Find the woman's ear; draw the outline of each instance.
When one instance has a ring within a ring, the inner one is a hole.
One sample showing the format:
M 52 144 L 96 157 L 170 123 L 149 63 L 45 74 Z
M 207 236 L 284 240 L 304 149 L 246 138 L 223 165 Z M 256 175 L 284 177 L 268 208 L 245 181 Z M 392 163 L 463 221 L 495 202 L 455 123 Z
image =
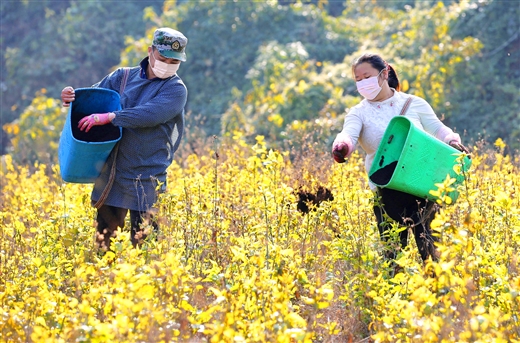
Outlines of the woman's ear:
M 384 79 L 387 80 L 389 79 L 389 71 L 388 67 L 386 68 L 385 69 L 382 74 L 384 75 Z

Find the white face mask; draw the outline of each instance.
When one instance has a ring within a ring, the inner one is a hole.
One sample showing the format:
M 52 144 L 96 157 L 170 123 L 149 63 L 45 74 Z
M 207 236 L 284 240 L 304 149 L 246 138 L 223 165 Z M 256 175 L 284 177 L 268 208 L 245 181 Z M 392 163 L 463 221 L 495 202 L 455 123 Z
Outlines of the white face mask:
M 379 94 L 382 89 L 378 82 L 378 79 L 379 75 L 386 69 L 384 69 L 380 71 L 380 73 L 376 76 L 375 76 L 356 82 L 357 89 L 360 94 L 365 98 L 368 100 L 372 100 L 373 99 Z
M 156 59 L 153 52 L 152 51 L 152 56 L 155 62 L 153 67 L 151 67 L 154 74 L 159 78 L 164 79 L 172 76 L 175 75 L 180 66 L 180 62 L 176 64 L 170 64 L 160 61 Z

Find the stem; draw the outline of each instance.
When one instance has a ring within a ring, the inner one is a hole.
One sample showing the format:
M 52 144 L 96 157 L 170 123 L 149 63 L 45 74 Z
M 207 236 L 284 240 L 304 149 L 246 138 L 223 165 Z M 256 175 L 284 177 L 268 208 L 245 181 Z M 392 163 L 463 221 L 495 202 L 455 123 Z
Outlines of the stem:
M 217 231 L 218 220 L 217 216 L 218 212 L 218 196 L 219 192 L 218 183 L 218 162 L 219 156 L 218 151 L 217 136 L 213 135 L 213 141 L 215 149 L 215 153 L 214 154 L 215 158 L 214 173 L 214 197 L 213 201 L 214 205 L 213 214 L 212 239 L 214 243 L 214 250 L 215 258 L 218 262 L 218 229 Z
M 264 200 L 264 213 L 266 224 L 266 258 L 267 270 L 269 267 L 269 242 L 270 230 L 270 226 L 268 218 L 267 209 L 267 200 L 264 192 L 263 196 Z

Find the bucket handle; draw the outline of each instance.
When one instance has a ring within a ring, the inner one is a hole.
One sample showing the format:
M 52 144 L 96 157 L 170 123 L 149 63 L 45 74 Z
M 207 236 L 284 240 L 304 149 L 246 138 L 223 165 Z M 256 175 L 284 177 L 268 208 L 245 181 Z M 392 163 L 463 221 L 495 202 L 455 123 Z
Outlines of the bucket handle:
M 119 141 L 114 148 L 113 162 L 111 168 L 109 179 L 100 197 L 96 203 L 94 205 L 95 208 L 98 209 L 103 205 L 112 187 L 115 178 L 116 166 L 116 161 L 118 153 L 119 143 Z
M 408 98 L 405 103 L 400 113 L 400 116 L 404 116 L 406 113 L 411 103 L 412 99 L 412 97 L 408 97 Z
M 115 178 L 116 168 L 116 162 L 118 153 L 119 145 L 119 141 L 114 148 L 113 161 L 111 168 L 109 179 L 99 199 L 94 205 L 95 208 L 98 209 L 103 205 L 112 187 Z M 122 96 L 128 79 L 130 68 L 123 68 L 124 72 L 123 77 L 121 82 L 119 94 Z

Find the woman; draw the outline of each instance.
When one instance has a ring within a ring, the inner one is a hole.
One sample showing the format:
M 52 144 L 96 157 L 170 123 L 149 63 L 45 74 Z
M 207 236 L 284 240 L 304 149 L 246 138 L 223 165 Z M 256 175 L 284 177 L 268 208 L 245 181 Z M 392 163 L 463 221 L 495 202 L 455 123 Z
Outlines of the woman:
M 468 153 L 467 149 L 461 144 L 460 136 L 447 127 L 439 120 L 431 107 L 424 99 L 400 92 L 400 85 L 397 74 L 391 65 L 384 61 L 380 55 L 367 53 L 355 60 L 352 66 L 352 71 L 355 78 L 358 91 L 365 99 L 351 109 L 345 119 L 343 130 L 337 136 L 333 144 L 333 156 L 336 162 L 341 163 L 352 153 L 358 141 L 366 153 L 365 168 L 369 171 L 381 139 L 391 119 L 400 114 L 408 98 L 411 98 L 411 102 L 405 114 L 417 127 L 431 134 L 437 138 L 461 151 Z M 389 226 L 385 214 L 402 225 L 412 229 L 423 262 L 429 258 L 436 260 L 438 254 L 434 245 L 435 239 L 432 235 L 430 224 L 434 217 L 437 205 L 424 199 L 402 192 L 385 188 L 379 188 L 370 182 L 371 189 L 375 191 L 378 196 L 375 202 L 374 211 L 376 217 L 381 238 L 388 243 L 390 237 Z M 408 229 L 399 232 L 400 245 L 402 249 L 408 244 Z M 393 260 L 396 256 L 396 251 L 392 249 L 386 253 L 386 257 Z

